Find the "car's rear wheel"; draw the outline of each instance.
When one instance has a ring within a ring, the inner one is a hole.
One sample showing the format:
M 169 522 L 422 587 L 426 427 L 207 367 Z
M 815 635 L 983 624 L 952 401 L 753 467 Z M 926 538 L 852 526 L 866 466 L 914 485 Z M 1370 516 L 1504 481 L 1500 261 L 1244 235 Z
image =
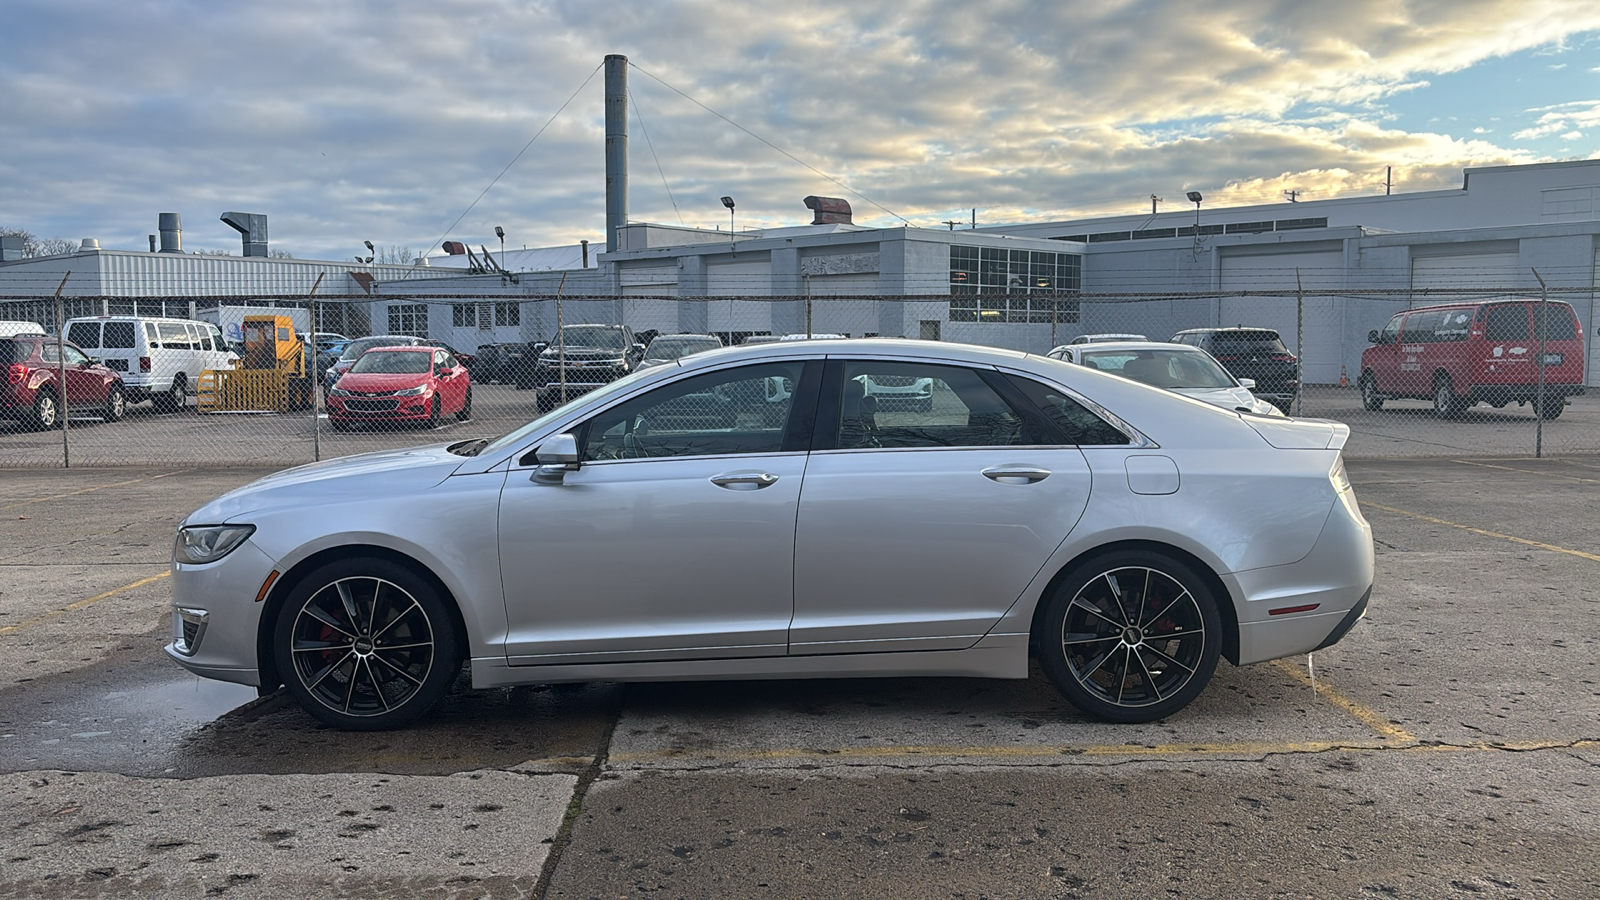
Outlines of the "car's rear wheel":
M 39 390 L 36 394 L 33 410 L 33 425 L 40 430 L 46 430 L 54 428 L 59 424 L 60 407 L 55 395 L 48 390 Z
M 1558 418 L 1565 409 L 1565 398 L 1561 396 L 1547 396 L 1538 411 L 1541 418 L 1551 420 Z
M 1041 666 L 1064 697 L 1085 714 L 1108 721 L 1130 723 L 1149 722 L 1172 715 L 1190 703 L 1208 684 L 1220 655 L 1222 622 L 1213 592 L 1187 564 L 1157 552 L 1134 550 L 1108 553 L 1081 564 L 1059 582 L 1050 595 L 1035 646 Z
M 175 375 L 168 390 L 153 397 L 153 405 L 158 412 L 169 413 L 178 413 L 184 408 L 186 400 L 186 380 L 184 374 L 180 373 Z
M 1375 375 L 1370 371 L 1366 371 L 1360 376 L 1359 385 L 1363 406 L 1367 411 L 1378 411 L 1382 409 L 1385 401 L 1385 397 L 1377 391 Z
M 1444 417 L 1454 417 L 1459 415 L 1470 405 L 1468 401 L 1458 396 L 1454 390 L 1451 377 L 1446 373 L 1441 372 L 1435 376 L 1433 399 L 1433 404 L 1435 412 Z
M 348 730 L 378 730 L 402 726 L 425 714 L 445 695 L 460 668 L 459 644 L 446 603 L 430 583 L 405 566 L 386 559 L 359 557 L 326 564 L 301 581 L 291 592 L 276 618 L 273 647 L 278 670 L 292 696 L 314 717 L 331 726 Z
M 123 418 L 126 410 L 126 401 L 123 389 L 120 384 L 112 384 L 108 389 L 106 401 L 102 415 L 105 422 L 116 422 Z

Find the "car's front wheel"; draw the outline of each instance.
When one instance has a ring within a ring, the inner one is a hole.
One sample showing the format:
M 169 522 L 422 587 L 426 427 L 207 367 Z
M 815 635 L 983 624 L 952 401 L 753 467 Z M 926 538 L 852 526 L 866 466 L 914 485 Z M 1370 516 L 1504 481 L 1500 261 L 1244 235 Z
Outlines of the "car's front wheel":
M 465 421 L 470 419 L 472 414 L 472 391 L 469 385 L 465 395 L 462 408 L 457 412 L 456 417 L 458 421 Z
M 459 644 L 445 600 L 430 583 L 405 566 L 386 559 L 358 557 L 325 564 L 300 582 L 291 592 L 277 616 L 273 641 L 276 665 L 290 693 L 315 719 L 344 730 L 378 730 L 402 726 L 425 714 L 445 695 L 460 668 Z
M 1202 579 L 1188 565 L 1153 551 L 1133 550 L 1103 554 L 1076 567 L 1050 593 L 1035 648 L 1041 666 L 1066 699 L 1087 715 L 1112 722 L 1143 723 L 1167 717 L 1189 704 L 1208 684 L 1220 655 L 1222 623 L 1215 596 Z

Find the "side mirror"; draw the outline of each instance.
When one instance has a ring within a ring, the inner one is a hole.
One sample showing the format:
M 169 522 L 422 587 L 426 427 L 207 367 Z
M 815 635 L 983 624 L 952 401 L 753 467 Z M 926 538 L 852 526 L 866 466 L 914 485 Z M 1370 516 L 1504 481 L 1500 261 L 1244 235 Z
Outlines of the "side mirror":
M 531 480 L 542 483 L 553 484 L 563 484 L 565 473 L 579 469 L 579 458 L 576 437 L 571 432 L 550 437 L 536 449 L 534 456 L 538 464 L 534 471 Z
M 1257 384 L 1256 380 L 1249 378 L 1239 378 L 1238 380 L 1241 386 L 1248 390 L 1254 390 Z
M 537 354 L 541 353 L 549 347 L 549 343 L 544 341 L 539 341 L 531 345 L 534 353 Z
M 1369 343 L 1376 344 L 1381 343 L 1381 336 L 1379 331 L 1374 329 L 1374 330 L 1369 331 L 1368 337 Z
M 645 344 L 637 342 L 633 344 L 633 349 L 635 352 L 642 353 L 644 352 L 646 348 Z

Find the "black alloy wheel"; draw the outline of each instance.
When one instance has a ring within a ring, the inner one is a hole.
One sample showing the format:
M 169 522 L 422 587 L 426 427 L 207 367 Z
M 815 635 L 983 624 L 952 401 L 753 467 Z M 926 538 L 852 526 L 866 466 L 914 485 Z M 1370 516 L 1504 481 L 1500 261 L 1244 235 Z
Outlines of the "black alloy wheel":
M 398 562 L 374 558 L 352 558 L 323 566 L 297 585 L 278 612 L 273 643 L 277 668 L 291 694 L 307 712 L 328 725 L 345 730 L 379 730 L 402 726 L 425 714 L 444 696 L 460 669 L 459 643 L 446 604 L 432 584 Z
M 1189 704 L 1208 685 L 1220 655 L 1222 622 L 1213 593 L 1192 569 L 1175 559 L 1150 551 L 1134 550 L 1110 553 L 1083 563 L 1057 585 L 1050 596 L 1035 648 L 1042 668 L 1068 701 L 1087 715 L 1112 722 L 1141 723 L 1166 718 Z

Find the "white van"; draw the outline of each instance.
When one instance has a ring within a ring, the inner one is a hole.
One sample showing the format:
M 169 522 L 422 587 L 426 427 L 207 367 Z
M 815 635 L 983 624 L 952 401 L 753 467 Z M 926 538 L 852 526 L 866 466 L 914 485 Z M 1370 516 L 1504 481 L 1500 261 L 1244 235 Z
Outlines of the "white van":
M 193 392 L 203 370 L 229 368 L 237 356 L 229 349 L 217 325 L 192 320 L 123 315 L 71 319 L 66 323 L 64 337 L 121 375 L 129 403 L 149 399 L 159 412 L 177 412 L 184 407 L 187 395 Z
M 42 326 L 36 323 L 27 321 L 0 321 L 0 337 L 8 337 L 27 334 L 46 334 Z

